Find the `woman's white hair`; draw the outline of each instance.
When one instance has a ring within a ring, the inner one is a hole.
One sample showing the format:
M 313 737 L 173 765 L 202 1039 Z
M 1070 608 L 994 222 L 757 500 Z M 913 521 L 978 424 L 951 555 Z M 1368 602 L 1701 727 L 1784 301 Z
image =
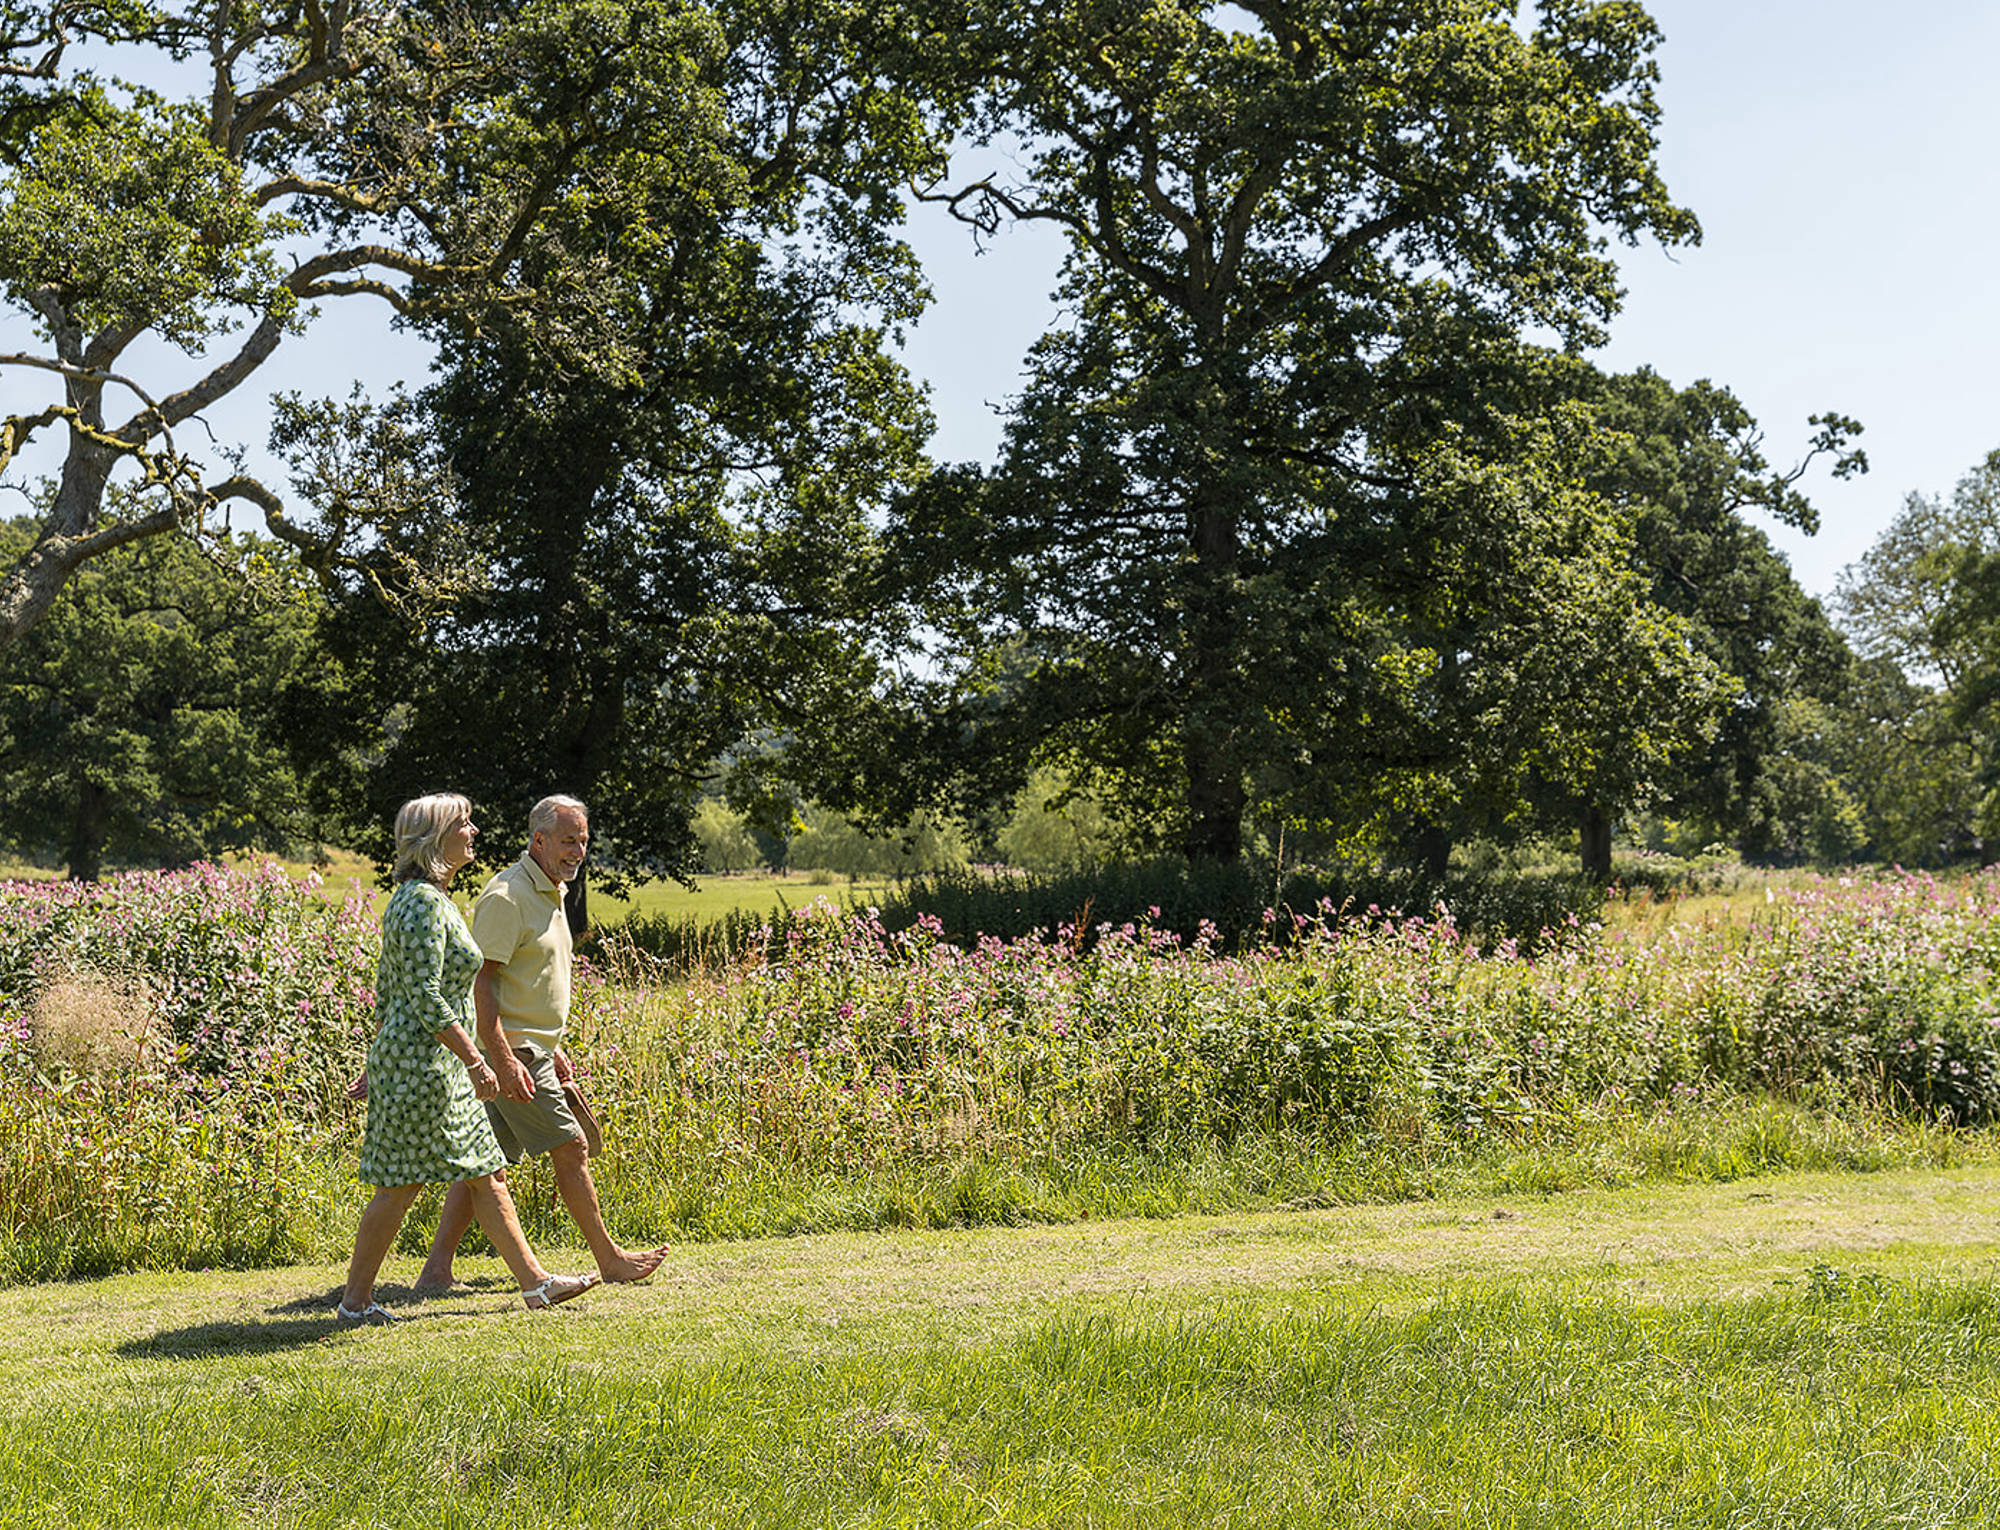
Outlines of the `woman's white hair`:
M 470 802 L 465 796 L 449 793 L 435 793 L 406 802 L 398 812 L 395 825 L 395 851 L 394 880 L 399 883 L 419 877 L 443 886 L 456 869 L 445 864 L 441 850 L 443 838 L 462 819 L 470 816 Z
M 559 814 L 565 810 L 572 810 L 583 816 L 587 825 L 588 819 L 588 810 L 582 802 L 571 796 L 557 794 L 544 797 L 531 808 L 528 825 L 531 838 L 539 833 L 552 833 L 556 829 Z

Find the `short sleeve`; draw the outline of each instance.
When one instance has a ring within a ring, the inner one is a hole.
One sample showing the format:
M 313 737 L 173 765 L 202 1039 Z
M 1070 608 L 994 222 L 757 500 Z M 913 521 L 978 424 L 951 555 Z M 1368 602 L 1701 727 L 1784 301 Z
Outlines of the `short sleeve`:
M 473 905 L 471 927 L 473 936 L 485 961 L 504 963 L 511 962 L 524 935 L 524 919 L 497 879 L 480 894 Z

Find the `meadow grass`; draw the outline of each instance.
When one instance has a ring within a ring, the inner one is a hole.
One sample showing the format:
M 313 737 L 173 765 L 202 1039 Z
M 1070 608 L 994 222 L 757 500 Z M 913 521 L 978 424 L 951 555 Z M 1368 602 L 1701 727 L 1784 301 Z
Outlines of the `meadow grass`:
M 420 1302 L 409 1289 L 436 1207 L 419 1204 L 381 1292 L 410 1319 L 386 1331 L 337 1330 L 328 1315 L 364 1192 L 350 1181 L 358 1113 L 339 1093 L 367 1031 L 368 920 L 280 872 L 196 872 L 21 891 L 0 909 L 0 1371 L 0 1525 L 1128 1525 L 1945 1527 L 1999 1520 L 2000 1229 L 1996 1066 L 1996 881 L 1808 880 L 1770 896 L 1644 910 L 1602 932 L 1573 927 L 1533 958 L 1468 941 L 1442 919 L 1306 926 L 1290 946 L 1227 956 L 1141 929 L 1107 931 L 1090 951 L 1035 940 L 962 950 L 829 910 L 791 925 L 780 954 L 680 983 L 582 972 L 573 1049 L 612 1143 L 596 1174 L 617 1233 L 682 1243 L 663 1276 L 541 1316 L 523 1312 L 491 1258 L 462 1255 L 467 1290 Z M 541 1165 L 514 1174 L 525 1227 L 555 1269 L 582 1263 Z
M 816 898 L 827 898 L 842 905 L 875 901 L 895 887 L 893 882 L 804 873 L 781 875 L 765 871 L 700 876 L 692 889 L 672 880 L 653 881 L 636 887 L 624 896 L 613 897 L 594 885 L 589 892 L 593 923 L 607 929 L 628 918 L 711 919 L 741 911 L 778 914 L 784 908 L 796 908 Z
M 2000 1322 L 1993 1165 L 1967 1169 L 1459 1201 L 1161 1222 L 831 1236 L 683 1248 L 651 1285 L 601 1291 L 551 1315 L 521 1311 L 492 1261 L 465 1261 L 473 1285 L 444 1299 L 383 1292 L 409 1319 L 387 1330 L 337 1330 L 328 1318 L 338 1266 L 251 1273 L 143 1275 L 25 1289 L 0 1308 L 0 1522 L 12 1526 L 1046 1526 L 1661 1527 L 1989 1526 L 2000 1512 Z
M 1444 918 L 1300 919 L 1290 939 L 1228 954 L 1145 926 L 1103 928 L 1089 950 L 1036 937 L 957 948 L 926 927 L 889 935 L 873 917 L 822 906 L 796 911 L 775 949 L 687 979 L 647 963 L 579 967 L 568 1049 L 613 1145 L 595 1173 L 623 1238 L 727 1239 L 843 1229 L 1055 1222 L 1754 1176 L 1781 1170 L 1942 1165 L 1991 1158 L 2000 1099 L 2000 948 L 1989 916 L 2000 882 L 1886 878 L 1852 884 L 1813 878 L 1748 910 L 1653 929 L 1566 927 L 1536 957 L 1469 939 Z M 371 1029 L 374 926 L 360 898 L 329 907 L 309 877 L 206 869 L 0 890 L 0 1285 L 142 1268 L 280 1263 L 329 1257 L 345 1240 L 360 1109 L 344 1097 Z M 523 1168 L 517 1188 L 531 1237 L 567 1237 L 545 1165 Z

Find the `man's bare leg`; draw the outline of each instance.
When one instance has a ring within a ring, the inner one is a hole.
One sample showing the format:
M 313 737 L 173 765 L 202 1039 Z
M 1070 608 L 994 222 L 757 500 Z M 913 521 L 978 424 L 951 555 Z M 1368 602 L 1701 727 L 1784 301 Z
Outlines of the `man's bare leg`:
M 552 1149 L 550 1154 L 559 1195 L 583 1234 L 605 1282 L 629 1282 L 643 1280 L 654 1273 L 668 1253 L 666 1245 L 643 1251 L 628 1251 L 614 1242 L 608 1233 L 588 1165 L 588 1151 L 582 1139 L 573 1139 Z
M 453 1263 L 457 1249 L 475 1220 L 475 1205 L 471 1189 L 465 1181 L 455 1181 L 448 1188 L 444 1198 L 438 1228 L 425 1263 L 415 1282 L 419 1290 L 444 1290 L 456 1284 L 453 1272 Z M 493 1177 L 497 1183 L 505 1184 L 505 1170 L 498 1170 Z

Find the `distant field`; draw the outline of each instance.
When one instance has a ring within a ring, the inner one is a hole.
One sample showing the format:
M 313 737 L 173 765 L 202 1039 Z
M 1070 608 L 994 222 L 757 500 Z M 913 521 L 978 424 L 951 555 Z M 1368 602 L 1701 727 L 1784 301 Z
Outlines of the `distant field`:
M 884 881 L 849 881 L 844 878 L 815 882 L 809 874 L 734 873 L 701 878 L 692 890 L 670 881 L 648 883 L 623 899 L 610 898 L 600 889 L 592 887 L 589 899 L 594 922 L 604 926 L 632 916 L 716 918 L 736 910 L 773 911 L 781 906 L 797 908 L 822 898 L 842 907 L 853 899 L 877 900 L 895 884 Z
M 692 890 L 672 881 L 649 882 L 624 898 L 613 898 L 594 885 L 589 894 L 593 923 L 604 928 L 634 916 L 714 919 L 740 909 L 762 912 L 801 907 L 821 897 L 843 907 L 852 899 L 877 900 L 895 886 L 889 881 L 814 880 L 809 872 L 782 876 L 766 872 L 705 876 Z M 372 863 L 360 855 L 333 850 L 322 865 L 293 860 L 278 861 L 290 875 L 302 878 L 315 870 L 322 876 L 322 895 L 338 902 L 356 883 L 379 906 L 385 899 Z M 61 875 L 60 869 L 0 860 L 0 880 L 49 880 Z M 460 879 L 456 891 L 469 897 L 499 866 L 482 860 Z M 242 870 L 275 858 L 256 855 L 235 855 L 222 858 L 230 866 Z

